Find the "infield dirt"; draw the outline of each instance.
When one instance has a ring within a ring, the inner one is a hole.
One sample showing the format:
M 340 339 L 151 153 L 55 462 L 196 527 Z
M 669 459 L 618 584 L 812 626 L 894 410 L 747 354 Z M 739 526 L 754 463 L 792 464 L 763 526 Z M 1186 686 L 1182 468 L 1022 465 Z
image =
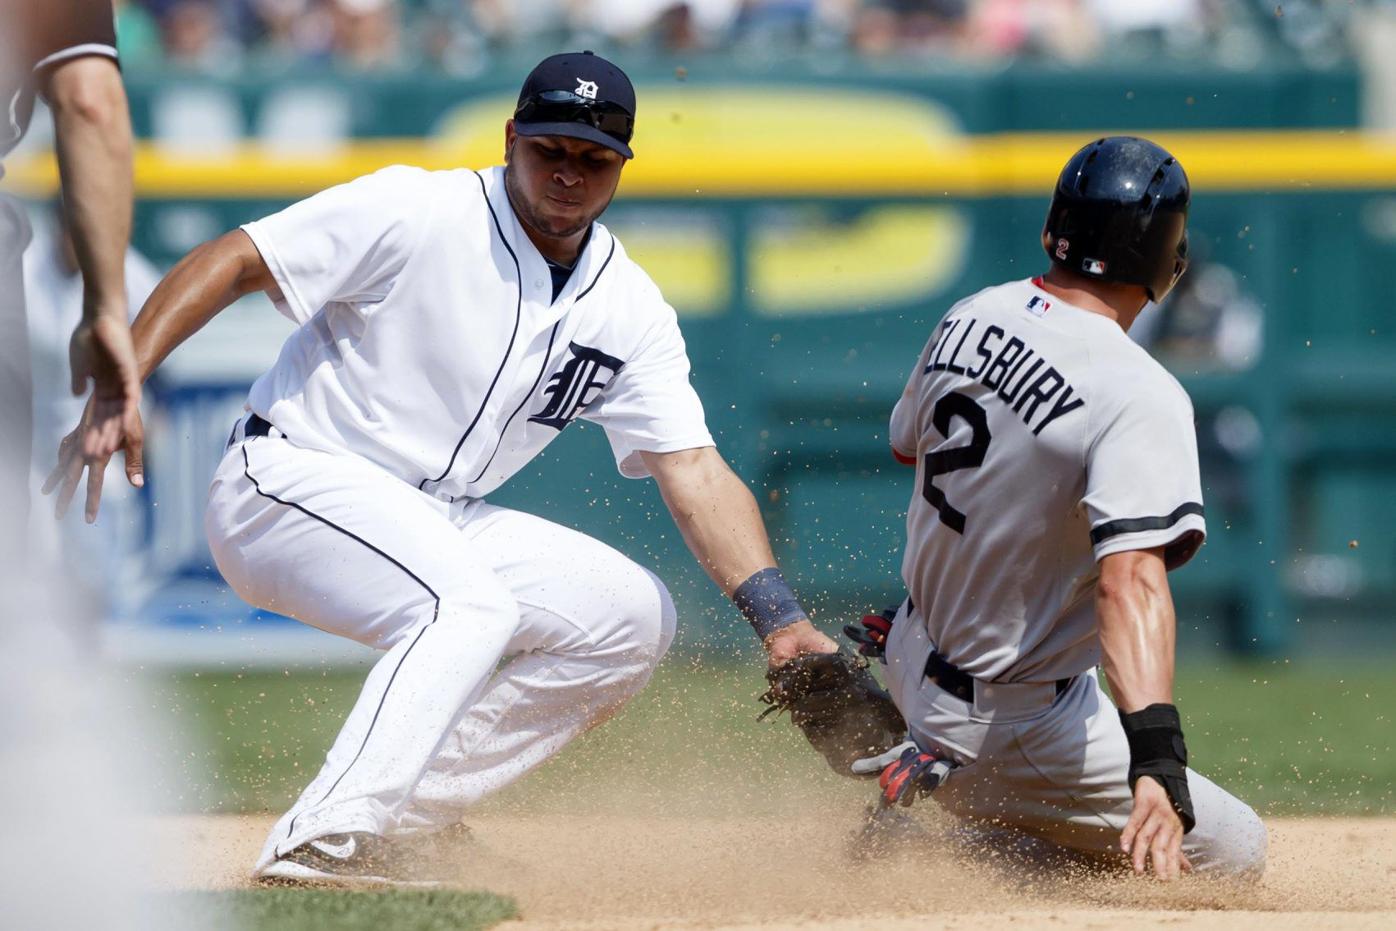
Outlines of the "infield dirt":
M 922 840 L 876 860 L 857 864 L 848 857 L 848 838 L 858 825 L 857 813 L 801 805 L 786 816 L 696 816 L 689 814 L 533 814 L 495 809 L 471 819 L 472 839 L 450 855 L 462 885 L 516 897 L 524 928 L 816 928 L 849 929 L 949 928 L 987 922 L 1021 927 L 1320 928 L 1396 928 L 1396 819 L 1272 819 L 1269 868 L 1260 886 L 1241 888 L 1192 878 L 1170 886 L 1129 878 L 1026 878 L 987 864 L 966 862 Z M 241 887 L 272 818 L 252 816 L 187 816 L 165 821 L 186 852 L 175 884 L 188 888 Z

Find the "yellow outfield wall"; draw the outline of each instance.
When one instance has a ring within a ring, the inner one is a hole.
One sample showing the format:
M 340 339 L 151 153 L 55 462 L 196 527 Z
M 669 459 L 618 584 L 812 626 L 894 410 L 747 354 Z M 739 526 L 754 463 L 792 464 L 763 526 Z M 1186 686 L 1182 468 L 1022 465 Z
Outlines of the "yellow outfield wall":
M 816 141 L 765 137 L 755 141 L 732 134 L 657 134 L 636 148 L 638 157 L 625 173 L 621 192 L 633 197 L 941 195 L 975 197 L 1042 193 L 1068 156 L 1088 138 L 1079 133 L 1010 133 L 964 136 L 907 135 L 900 137 L 844 132 Z M 136 195 L 143 198 L 295 198 L 397 162 L 434 169 L 485 166 L 501 160 L 498 133 L 466 137 L 359 139 L 326 150 L 299 154 L 247 142 L 215 154 L 182 153 L 145 141 L 138 143 L 135 160 Z M 1132 130 L 1164 144 L 1184 162 L 1196 188 L 1218 192 L 1396 189 L 1396 135 L 1330 130 L 1155 132 Z M 57 176 L 54 158 L 43 154 L 7 163 L 3 186 L 20 194 L 42 195 L 52 190 Z

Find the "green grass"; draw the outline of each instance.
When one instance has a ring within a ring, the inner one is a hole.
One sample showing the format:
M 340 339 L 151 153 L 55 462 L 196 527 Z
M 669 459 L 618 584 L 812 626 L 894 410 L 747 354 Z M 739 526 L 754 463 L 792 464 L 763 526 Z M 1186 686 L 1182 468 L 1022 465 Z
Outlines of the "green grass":
M 481 892 L 431 890 L 349 891 L 283 888 L 279 889 L 253 889 L 213 893 L 188 893 L 175 897 L 176 915 L 199 916 L 199 922 L 210 921 L 215 927 L 248 931 L 450 931 L 475 931 L 517 917 L 517 909 L 512 900 Z
M 1300 665 L 1282 660 L 1251 665 L 1190 666 L 1176 688 L 1193 766 L 1252 804 L 1263 814 L 1396 814 L 1396 679 L 1388 662 L 1370 661 Z
M 164 744 L 155 750 L 169 760 L 160 794 L 173 810 L 239 812 L 284 809 L 314 775 L 361 687 L 365 670 L 335 670 L 323 672 L 267 673 L 191 673 L 147 678 L 144 693 L 155 719 L 164 721 Z
M 1183 660 L 1177 690 L 1194 767 L 1268 814 L 1396 814 L 1396 679 L 1385 664 L 1294 665 L 1283 661 L 1244 665 Z M 756 665 L 704 666 L 686 658 L 670 658 L 647 689 L 619 717 L 584 737 L 519 788 L 530 807 L 577 804 L 577 799 L 616 793 L 606 788 L 621 779 L 653 795 L 657 804 L 680 772 L 689 785 L 751 783 L 754 807 L 767 795 L 760 783 L 774 779 L 815 780 L 827 785 L 839 782 L 787 724 L 757 723 L 754 696 L 764 686 Z M 160 750 L 172 759 L 163 793 L 173 809 L 185 811 L 281 811 L 312 776 L 359 690 L 363 670 L 292 673 L 186 674 L 152 680 L 147 698 L 168 722 L 167 734 L 185 736 L 193 744 L 178 751 L 172 744 Z

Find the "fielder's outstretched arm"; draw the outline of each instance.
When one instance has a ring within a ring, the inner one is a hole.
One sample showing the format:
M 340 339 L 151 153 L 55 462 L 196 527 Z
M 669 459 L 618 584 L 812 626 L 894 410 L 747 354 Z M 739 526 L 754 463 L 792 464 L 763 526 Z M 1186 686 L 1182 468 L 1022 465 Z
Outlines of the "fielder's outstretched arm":
M 1176 620 L 1168 584 L 1162 547 L 1109 554 L 1101 560 L 1096 605 L 1104 671 L 1130 740 L 1134 806 L 1121 838 L 1121 847 L 1131 858 L 1135 874 L 1143 874 L 1148 860 L 1159 879 L 1170 880 L 1191 867 L 1181 850 L 1185 828 L 1173 799 L 1158 776 L 1134 773 L 1144 757 L 1154 755 L 1139 749 L 1175 730 L 1179 748 L 1182 739 L 1173 702 L 1174 655 Z M 1187 778 L 1182 775 L 1184 794 Z
M 764 573 L 775 573 L 776 562 L 754 496 L 712 446 L 669 453 L 641 452 L 642 458 L 654 478 L 684 540 L 700 564 L 724 594 L 742 604 L 746 585 Z M 835 651 L 838 645 L 814 628 L 801 609 L 791 621 L 762 637 L 772 664 L 776 666 L 802 653 Z
M 142 383 L 172 351 L 240 297 L 258 290 L 275 291 L 274 279 L 250 237 L 241 230 L 235 230 L 193 249 L 173 267 L 151 294 L 131 328 L 138 374 Z M 114 449 L 100 456 L 82 456 L 79 439 L 93 414 L 90 402 L 80 425 L 60 445 L 58 463 L 42 487 L 45 495 L 58 490 L 56 509 L 59 516 L 66 512 L 85 468 L 88 473 L 86 517 L 90 523 L 97 515 L 105 466 Z M 128 477 L 137 485 L 142 469 L 143 431 L 137 414 L 123 441 Z

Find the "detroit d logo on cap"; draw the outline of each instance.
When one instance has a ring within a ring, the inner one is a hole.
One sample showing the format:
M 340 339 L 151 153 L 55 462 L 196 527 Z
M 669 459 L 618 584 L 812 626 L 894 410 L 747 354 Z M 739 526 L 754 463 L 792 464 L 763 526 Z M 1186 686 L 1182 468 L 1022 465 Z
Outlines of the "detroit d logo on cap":
M 596 82 L 586 80 L 581 78 L 577 78 L 578 84 L 575 93 L 579 96 L 584 98 L 593 100 L 597 99 L 599 88 Z

